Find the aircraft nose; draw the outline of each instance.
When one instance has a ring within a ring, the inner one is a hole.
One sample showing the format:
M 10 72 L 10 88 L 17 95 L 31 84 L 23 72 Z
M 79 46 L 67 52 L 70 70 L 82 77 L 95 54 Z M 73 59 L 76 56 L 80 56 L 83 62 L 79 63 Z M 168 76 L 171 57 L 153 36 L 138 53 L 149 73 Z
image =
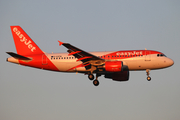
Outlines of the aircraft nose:
M 172 66 L 174 63 L 174 61 L 173 60 L 169 58 L 167 61 L 168 66 Z

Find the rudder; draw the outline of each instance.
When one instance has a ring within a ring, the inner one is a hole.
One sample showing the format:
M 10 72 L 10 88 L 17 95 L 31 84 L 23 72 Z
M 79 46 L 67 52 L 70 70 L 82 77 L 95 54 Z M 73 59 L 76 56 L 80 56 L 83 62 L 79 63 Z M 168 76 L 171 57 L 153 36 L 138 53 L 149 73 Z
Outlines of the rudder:
M 42 51 L 35 43 L 26 33 L 20 26 L 10 26 L 11 28 L 12 33 L 14 41 L 16 48 L 18 54 L 23 55 L 29 55 L 36 54 L 40 54 L 44 53 Z

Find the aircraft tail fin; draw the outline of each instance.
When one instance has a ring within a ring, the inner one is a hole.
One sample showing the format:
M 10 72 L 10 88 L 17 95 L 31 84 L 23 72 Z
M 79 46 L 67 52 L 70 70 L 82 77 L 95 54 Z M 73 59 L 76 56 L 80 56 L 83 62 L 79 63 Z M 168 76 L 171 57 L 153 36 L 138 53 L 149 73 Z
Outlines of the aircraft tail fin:
M 10 26 L 11 28 L 12 33 L 14 41 L 16 48 L 18 54 L 23 55 L 27 55 L 38 54 L 42 54 L 43 52 L 35 43 L 26 33 L 20 26 Z

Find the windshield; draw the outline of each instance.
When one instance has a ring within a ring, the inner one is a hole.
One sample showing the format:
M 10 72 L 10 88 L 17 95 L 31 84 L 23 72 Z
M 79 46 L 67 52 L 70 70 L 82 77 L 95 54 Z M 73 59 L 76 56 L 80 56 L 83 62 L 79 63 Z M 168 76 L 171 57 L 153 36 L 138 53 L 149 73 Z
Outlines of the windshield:
M 162 54 L 157 54 L 157 57 L 164 57 L 162 56 L 166 57 L 166 55 Z

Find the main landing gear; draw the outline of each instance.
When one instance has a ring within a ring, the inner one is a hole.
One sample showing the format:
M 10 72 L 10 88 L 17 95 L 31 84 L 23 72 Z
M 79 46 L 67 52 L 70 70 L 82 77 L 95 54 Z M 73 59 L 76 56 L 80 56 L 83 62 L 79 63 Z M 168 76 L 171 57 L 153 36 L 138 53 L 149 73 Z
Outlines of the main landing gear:
M 147 80 L 150 81 L 151 81 L 151 77 L 148 75 L 150 75 L 149 71 L 151 70 L 147 69 L 146 71 L 147 75 Z
M 93 74 L 89 74 L 88 77 L 91 81 L 92 80 L 94 79 L 94 75 Z
M 99 81 L 98 80 L 94 80 L 93 83 L 96 87 L 97 86 L 99 85 Z
M 98 77 L 101 75 L 97 74 L 96 73 L 96 78 L 93 82 L 94 86 L 98 86 L 99 84 Z M 94 79 L 94 75 L 92 74 L 88 74 L 88 78 L 91 80 L 93 80 Z

